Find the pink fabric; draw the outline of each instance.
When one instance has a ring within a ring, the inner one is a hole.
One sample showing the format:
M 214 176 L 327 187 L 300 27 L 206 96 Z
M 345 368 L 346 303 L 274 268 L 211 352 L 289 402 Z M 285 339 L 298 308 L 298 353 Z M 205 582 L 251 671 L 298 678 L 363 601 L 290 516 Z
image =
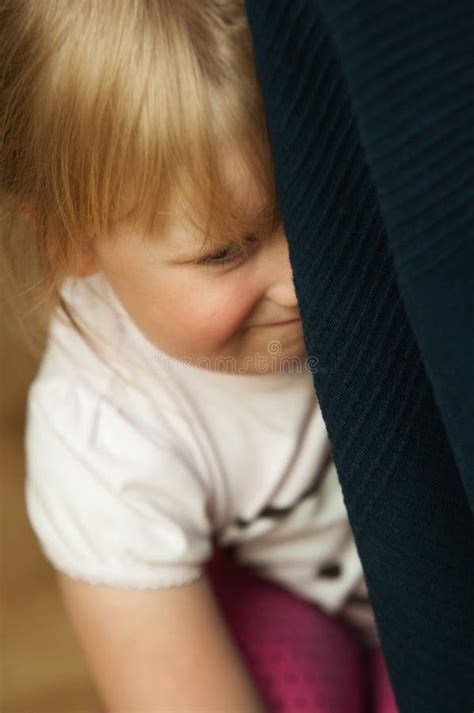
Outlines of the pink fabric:
M 325 614 L 316 606 L 257 576 L 251 569 L 233 562 L 216 549 L 213 558 L 207 565 L 207 572 L 224 616 L 253 678 L 270 713 L 398 713 L 381 648 L 366 650 L 358 642 L 349 627 L 338 617 Z

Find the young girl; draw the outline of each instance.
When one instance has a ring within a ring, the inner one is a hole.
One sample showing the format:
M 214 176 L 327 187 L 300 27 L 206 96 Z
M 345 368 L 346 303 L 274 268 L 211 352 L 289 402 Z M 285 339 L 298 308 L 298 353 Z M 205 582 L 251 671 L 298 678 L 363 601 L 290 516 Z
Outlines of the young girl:
M 242 0 L 4 0 L 0 8 L 1 124 L 1 182 L 5 252 L 27 295 L 38 295 L 49 321 L 47 348 L 29 394 L 26 442 L 28 515 L 45 553 L 57 570 L 61 589 L 107 711 L 244 711 L 248 713 L 267 710 L 361 713 L 367 709 L 358 651 L 378 651 L 376 713 L 395 712 L 363 576 L 313 384 L 313 370 L 325 367 L 307 359 L 286 241 L 278 208 L 264 115 Z M 289 659 L 279 673 L 277 655 L 263 672 L 267 647 L 279 645 Z

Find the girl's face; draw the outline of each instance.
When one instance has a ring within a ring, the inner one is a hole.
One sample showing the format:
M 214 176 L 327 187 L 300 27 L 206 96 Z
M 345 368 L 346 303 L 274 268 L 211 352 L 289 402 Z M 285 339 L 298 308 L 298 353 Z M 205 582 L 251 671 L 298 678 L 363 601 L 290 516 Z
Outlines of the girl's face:
M 258 373 L 288 371 L 291 359 L 302 360 L 306 355 L 285 234 L 282 227 L 263 240 L 249 239 L 246 256 L 238 245 L 225 245 L 202 257 L 202 241 L 190 224 L 176 216 L 171 219 L 165 234 L 155 241 L 145 241 L 138 232 L 124 228 L 98 244 L 90 273 L 101 270 L 123 306 L 137 326 L 150 342 L 173 357 L 204 368 L 235 373 Z

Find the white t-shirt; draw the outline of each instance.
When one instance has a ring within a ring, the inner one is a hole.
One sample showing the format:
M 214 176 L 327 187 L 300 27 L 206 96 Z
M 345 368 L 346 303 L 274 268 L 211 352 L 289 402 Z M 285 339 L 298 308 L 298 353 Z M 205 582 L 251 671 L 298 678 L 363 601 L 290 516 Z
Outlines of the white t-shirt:
M 95 350 L 73 328 L 58 310 L 51 322 L 47 349 L 28 396 L 26 443 L 27 470 L 26 499 L 30 521 L 45 554 L 55 567 L 75 578 L 123 587 L 156 588 L 177 585 L 199 578 L 215 542 L 231 548 L 236 559 L 257 567 L 260 574 L 313 602 L 328 613 L 351 612 L 347 602 L 351 595 L 366 597 L 366 587 L 310 371 L 302 365 L 300 373 L 245 375 L 210 371 L 175 360 L 151 344 L 133 323 L 101 274 L 66 281 L 61 294 L 75 316 L 95 340 Z M 366 635 L 374 639 L 375 624 L 369 603 L 363 604 Z

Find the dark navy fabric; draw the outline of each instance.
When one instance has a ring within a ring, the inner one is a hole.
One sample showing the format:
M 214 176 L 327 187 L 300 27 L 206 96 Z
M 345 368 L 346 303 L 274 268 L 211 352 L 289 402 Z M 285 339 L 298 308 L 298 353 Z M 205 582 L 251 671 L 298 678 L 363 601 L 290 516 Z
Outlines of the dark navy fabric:
M 401 713 L 457 713 L 474 711 L 474 332 L 474 3 L 470 2 L 370 0 L 246 0 L 276 170 L 279 200 L 284 220 L 307 349 L 348 512 L 367 581 L 388 668 Z

